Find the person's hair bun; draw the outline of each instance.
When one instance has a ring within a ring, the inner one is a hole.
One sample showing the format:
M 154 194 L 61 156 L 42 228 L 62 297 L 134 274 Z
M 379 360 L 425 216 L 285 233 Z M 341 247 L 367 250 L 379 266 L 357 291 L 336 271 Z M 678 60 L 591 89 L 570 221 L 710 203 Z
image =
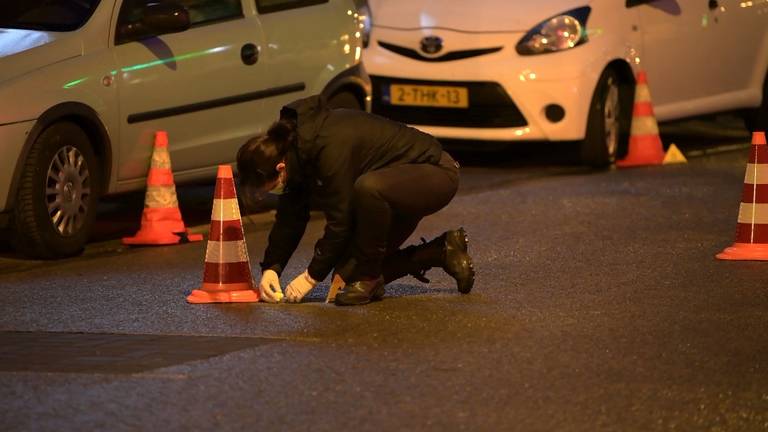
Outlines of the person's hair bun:
M 288 145 L 296 139 L 296 124 L 289 120 L 282 119 L 282 120 L 276 122 L 271 125 L 267 132 L 268 137 L 277 144 L 282 145 Z M 282 154 L 286 149 L 284 148 L 277 150 Z

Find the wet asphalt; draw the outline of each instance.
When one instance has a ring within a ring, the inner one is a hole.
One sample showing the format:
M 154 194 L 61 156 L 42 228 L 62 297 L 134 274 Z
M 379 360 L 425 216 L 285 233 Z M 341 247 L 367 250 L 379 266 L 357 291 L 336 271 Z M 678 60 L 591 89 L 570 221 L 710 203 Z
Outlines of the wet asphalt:
M 423 221 L 410 243 L 462 225 L 467 231 L 478 277 L 471 295 L 459 295 L 448 276 L 432 269 L 428 285 L 407 277 L 388 286 L 385 300 L 363 307 L 340 308 L 322 303 L 329 284 L 325 280 L 303 304 L 188 305 L 184 297 L 201 283 L 206 242 L 170 247 L 126 249 L 108 235 L 79 258 L 57 262 L 33 262 L 7 254 L 0 261 L 0 333 L 70 336 L 72 343 L 38 347 L 38 370 L 10 358 L 8 345 L 0 349 L 0 431 L 153 430 L 358 430 L 667 431 L 758 431 L 768 429 L 768 263 L 717 261 L 714 255 L 733 242 L 747 153 L 743 136 L 737 136 L 735 149 L 719 153 L 692 140 L 683 147 L 697 155 L 684 165 L 593 172 L 573 165 L 521 161 L 517 152 L 481 156 L 459 152 L 463 164 L 461 192 L 447 208 Z M 207 342 L 183 336 L 219 337 L 241 344 L 220 354 L 194 354 L 162 366 L 128 372 L 132 351 L 146 359 L 168 357 L 163 344 L 146 344 L 124 335 L 177 337 L 173 343 L 204 347 Z M 264 249 L 271 213 L 262 211 L 246 218 L 246 239 L 254 270 Z M 303 270 L 324 223 L 317 215 L 285 273 L 284 283 Z M 100 335 L 130 348 L 127 353 L 104 348 L 86 355 L 76 334 Z M 79 372 L 56 371 L 57 355 L 81 355 Z

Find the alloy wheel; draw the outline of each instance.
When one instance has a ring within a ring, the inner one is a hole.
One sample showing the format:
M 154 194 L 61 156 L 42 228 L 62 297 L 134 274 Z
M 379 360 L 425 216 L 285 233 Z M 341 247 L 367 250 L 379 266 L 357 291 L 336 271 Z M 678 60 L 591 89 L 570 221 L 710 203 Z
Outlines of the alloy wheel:
M 615 158 L 618 147 L 620 134 L 620 108 L 619 87 L 615 79 L 612 76 L 606 83 L 607 88 L 603 111 L 605 131 L 605 143 L 609 157 L 612 161 Z
M 78 149 L 72 146 L 64 146 L 57 151 L 49 166 L 46 178 L 45 198 L 51 222 L 55 230 L 61 235 L 67 237 L 74 235 L 82 228 L 85 222 L 89 204 L 89 197 L 91 193 L 89 168 L 84 156 Z

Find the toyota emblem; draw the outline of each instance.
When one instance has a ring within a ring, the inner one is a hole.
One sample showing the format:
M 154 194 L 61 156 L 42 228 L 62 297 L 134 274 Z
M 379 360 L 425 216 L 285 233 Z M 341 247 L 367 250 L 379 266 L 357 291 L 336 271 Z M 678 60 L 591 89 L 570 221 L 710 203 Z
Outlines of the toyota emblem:
M 425 36 L 421 41 L 421 50 L 425 53 L 431 55 L 437 54 L 442 50 L 443 46 L 443 41 L 441 37 L 435 36 Z

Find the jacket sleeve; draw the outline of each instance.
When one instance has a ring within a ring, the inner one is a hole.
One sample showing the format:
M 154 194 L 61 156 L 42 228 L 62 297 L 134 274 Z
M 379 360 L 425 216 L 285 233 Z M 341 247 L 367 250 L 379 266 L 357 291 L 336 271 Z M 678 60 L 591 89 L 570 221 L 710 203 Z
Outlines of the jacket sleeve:
M 280 276 L 298 245 L 306 229 L 310 214 L 309 197 L 304 189 L 283 193 L 279 198 L 277 207 L 276 218 L 269 235 L 263 261 L 260 263 L 262 271 L 269 269 L 273 270 Z
M 330 152 L 318 156 L 318 173 L 322 173 L 318 178 L 318 187 L 322 192 L 319 197 L 321 206 L 324 210 L 326 221 L 324 235 L 316 243 L 313 257 L 308 267 L 308 273 L 314 279 L 320 281 L 324 279 L 338 263 L 348 248 L 352 237 L 352 225 L 351 204 L 355 176 L 349 166 L 347 153 Z

